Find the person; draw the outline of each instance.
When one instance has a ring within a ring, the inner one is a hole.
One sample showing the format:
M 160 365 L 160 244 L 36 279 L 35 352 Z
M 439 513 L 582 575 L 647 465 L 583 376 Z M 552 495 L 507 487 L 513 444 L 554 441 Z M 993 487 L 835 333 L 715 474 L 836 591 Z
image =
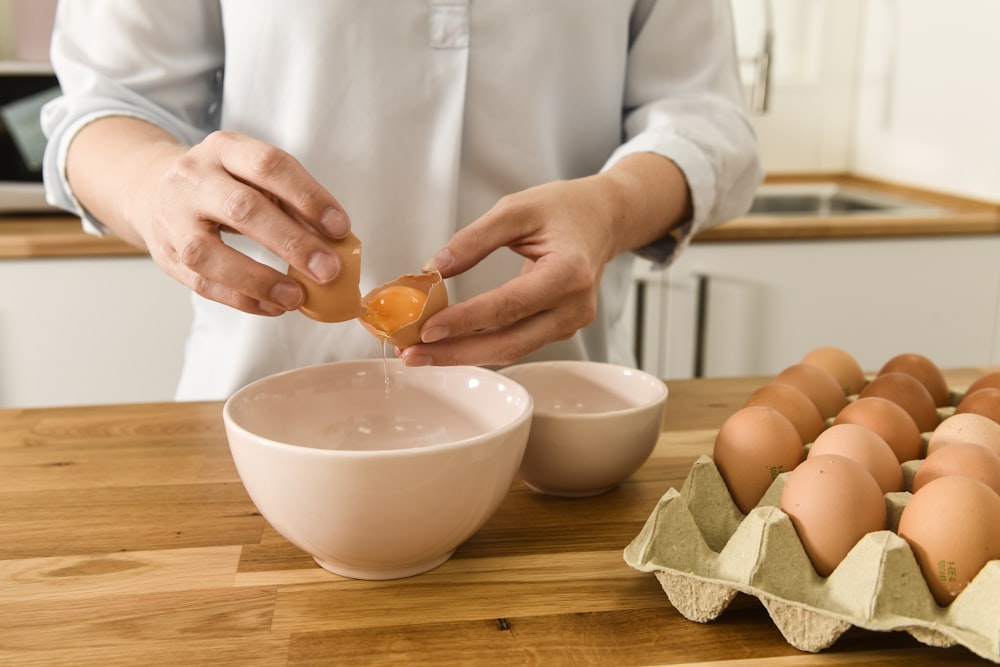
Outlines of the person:
M 43 108 L 42 124 L 48 139 L 43 171 L 49 202 L 80 215 L 89 233 L 113 233 L 147 250 L 155 262 L 192 292 L 193 320 L 176 398 L 186 400 L 223 398 L 255 378 L 312 363 L 382 355 L 381 344 L 356 322 L 320 324 L 299 313 L 304 288 L 285 273 L 290 264 L 321 283 L 336 281 L 339 267 L 326 242 L 352 231 L 362 240 L 362 292 L 403 274 L 434 267 L 447 279 L 452 304 L 422 325 L 422 342 L 398 352 L 406 365 L 449 364 L 502 365 L 531 359 L 576 357 L 634 365 L 626 300 L 636 256 L 666 265 L 696 232 L 745 212 L 762 177 L 754 134 L 744 111 L 728 0 L 378 0 L 222 1 L 94 0 L 58 4 L 50 54 L 63 94 Z

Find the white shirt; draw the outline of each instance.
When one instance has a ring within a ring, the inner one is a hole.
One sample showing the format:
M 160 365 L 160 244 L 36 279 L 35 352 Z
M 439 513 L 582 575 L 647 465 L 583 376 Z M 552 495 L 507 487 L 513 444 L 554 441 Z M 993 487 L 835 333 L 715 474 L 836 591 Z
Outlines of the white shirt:
M 49 140 L 43 171 L 50 202 L 83 216 L 86 229 L 101 234 L 104 228 L 78 205 L 65 179 L 65 154 L 76 130 L 97 117 L 126 114 L 148 119 L 192 145 L 217 128 L 241 131 L 290 151 L 343 204 L 362 243 L 362 292 L 405 273 L 416 272 L 460 227 L 476 219 L 505 194 L 545 182 L 595 174 L 626 154 L 650 150 L 670 158 L 686 173 L 696 216 L 677 241 L 673 236 L 640 252 L 665 263 L 698 230 L 744 213 L 761 178 L 753 133 L 744 115 L 728 0 L 92 0 L 59 3 L 51 55 L 64 95 L 44 108 L 42 122 Z M 279 371 L 323 361 L 381 355 L 381 345 L 356 322 L 322 325 L 294 312 L 274 318 L 249 315 L 193 295 L 194 318 L 177 399 L 222 399 L 249 381 Z M 585 358 L 633 364 L 631 322 L 623 315 L 634 255 L 618 256 L 605 270 L 597 319 L 572 339 L 549 346 L 531 358 Z M 518 273 L 523 259 L 504 249 L 448 284 L 452 302 L 497 286 Z M 225 240 L 263 263 L 285 270 L 283 261 L 244 236 Z

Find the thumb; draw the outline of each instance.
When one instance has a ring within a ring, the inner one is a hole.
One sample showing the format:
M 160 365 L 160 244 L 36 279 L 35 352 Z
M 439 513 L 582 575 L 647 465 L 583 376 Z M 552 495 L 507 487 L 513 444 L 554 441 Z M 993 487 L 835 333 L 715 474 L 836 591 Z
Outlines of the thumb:
M 509 246 L 517 242 L 520 232 L 514 224 L 491 211 L 453 235 L 446 245 L 424 264 L 422 269 L 426 271 L 439 271 L 444 278 L 459 274 L 471 268 L 500 248 Z

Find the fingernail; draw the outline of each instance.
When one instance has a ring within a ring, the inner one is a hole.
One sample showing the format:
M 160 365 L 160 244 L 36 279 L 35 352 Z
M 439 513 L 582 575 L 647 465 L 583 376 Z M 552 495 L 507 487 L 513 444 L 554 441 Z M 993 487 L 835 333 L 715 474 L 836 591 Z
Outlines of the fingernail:
M 271 290 L 270 295 L 273 301 L 279 304 L 287 310 L 292 310 L 298 308 L 302 301 L 303 297 L 301 289 L 297 284 L 286 282 L 277 282 Z
M 349 232 L 350 226 L 349 219 L 343 211 L 333 208 L 325 210 L 321 216 L 320 223 L 326 231 L 330 234 L 332 238 L 340 238 L 344 236 Z
M 287 309 L 275 305 L 267 302 L 259 301 L 256 303 L 262 314 L 268 316 L 276 316 L 281 315 L 287 312 Z
M 339 272 L 340 268 L 339 262 L 336 257 L 330 254 L 322 252 L 318 252 L 312 255 L 308 263 L 308 268 L 318 282 L 325 283 L 334 279 Z
M 429 355 L 415 353 L 411 354 L 404 353 L 402 356 L 402 360 L 405 365 L 409 367 L 413 367 L 428 366 L 432 365 L 432 359 Z
M 437 271 L 441 272 L 448 268 L 454 262 L 454 258 L 449 251 L 442 249 L 423 265 L 422 270 L 427 271 Z
M 448 338 L 450 334 L 450 330 L 447 326 L 439 325 L 437 326 L 432 326 L 425 331 L 421 332 L 421 341 L 424 343 L 432 343 Z

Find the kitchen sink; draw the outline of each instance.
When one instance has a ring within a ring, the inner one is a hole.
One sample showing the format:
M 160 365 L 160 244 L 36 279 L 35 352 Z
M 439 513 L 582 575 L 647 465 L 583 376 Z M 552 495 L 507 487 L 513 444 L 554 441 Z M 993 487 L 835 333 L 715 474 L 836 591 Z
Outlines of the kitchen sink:
M 865 214 L 892 215 L 933 214 L 942 210 L 938 207 L 904 197 L 887 194 L 855 186 L 846 186 L 830 182 L 806 183 L 766 184 L 760 187 L 747 216 L 837 216 Z

